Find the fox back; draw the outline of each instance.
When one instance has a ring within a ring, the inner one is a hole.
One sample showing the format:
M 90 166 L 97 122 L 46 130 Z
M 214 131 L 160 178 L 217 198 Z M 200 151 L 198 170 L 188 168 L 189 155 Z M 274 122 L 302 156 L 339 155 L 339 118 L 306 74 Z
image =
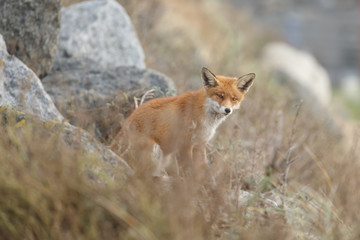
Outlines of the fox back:
M 214 75 L 209 69 L 203 68 L 201 74 L 203 82 L 203 88 L 193 92 L 187 92 L 179 96 L 159 98 L 151 100 L 139 106 L 125 121 L 120 132 L 114 139 L 111 146 L 112 150 L 125 158 L 131 166 L 136 167 L 140 165 L 145 166 L 145 169 L 151 168 L 154 175 L 160 175 L 166 165 L 167 159 L 172 153 L 176 153 L 178 158 L 178 162 L 182 169 L 187 169 L 190 167 L 206 167 L 207 163 L 205 150 L 207 144 L 215 134 L 217 128 L 234 110 L 239 109 L 241 103 L 245 95 L 253 83 L 256 74 L 250 73 L 238 78 L 219 76 Z M 152 159 L 155 165 L 149 160 Z

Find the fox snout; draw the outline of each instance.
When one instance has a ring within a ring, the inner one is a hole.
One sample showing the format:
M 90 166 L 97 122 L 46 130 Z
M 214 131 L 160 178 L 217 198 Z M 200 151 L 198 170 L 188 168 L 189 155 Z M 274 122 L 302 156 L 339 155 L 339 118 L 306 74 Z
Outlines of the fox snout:
M 221 106 L 219 110 L 220 113 L 226 115 L 230 115 L 232 112 L 232 108 L 228 107 Z
M 213 112 L 220 114 L 224 116 L 226 116 L 230 115 L 233 111 L 233 110 L 238 108 L 238 105 L 233 106 L 225 105 L 225 106 L 220 104 L 216 101 L 210 98 L 208 98 L 206 103 L 207 109 L 208 111 Z

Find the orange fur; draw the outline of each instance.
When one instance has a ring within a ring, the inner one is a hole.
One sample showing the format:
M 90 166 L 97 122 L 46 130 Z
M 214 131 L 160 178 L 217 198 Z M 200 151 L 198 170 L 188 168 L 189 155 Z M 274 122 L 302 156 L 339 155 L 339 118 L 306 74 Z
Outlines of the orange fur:
M 207 144 L 213 136 L 218 125 L 235 109 L 239 108 L 240 104 L 253 81 L 255 74 L 249 74 L 239 78 L 235 78 L 220 76 L 216 76 L 207 69 L 203 67 L 202 76 L 205 87 L 193 92 L 187 92 L 179 96 L 159 98 L 151 100 L 141 105 L 126 119 L 120 132 L 114 139 L 111 147 L 116 153 L 121 154 L 126 152 L 126 160 L 131 162 L 131 159 L 142 161 L 147 161 L 147 158 L 151 158 L 156 144 L 160 147 L 161 152 L 158 157 L 162 158 L 158 164 L 162 164 L 161 161 L 172 153 L 178 153 L 179 161 L 179 165 L 186 169 L 193 165 L 200 166 L 207 165 L 205 149 Z M 145 163 L 149 168 L 151 164 Z

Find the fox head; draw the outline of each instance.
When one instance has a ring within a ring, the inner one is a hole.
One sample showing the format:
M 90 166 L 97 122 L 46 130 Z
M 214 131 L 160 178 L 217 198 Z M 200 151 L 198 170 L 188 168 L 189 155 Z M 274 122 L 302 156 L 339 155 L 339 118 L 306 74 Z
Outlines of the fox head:
M 204 87 L 206 92 L 207 98 L 206 106 L 208 111 L 216 113 L 222 116 L 227 116 L 231 114 L 234 110 L 239 108 L 244 96 L 248 91 L 252 85 L 255 78 L 255 74 L 251 73 L 244 75 L 238 78 L 227 77 L 223 76 L 217 76 L 208 69 L 204 67 L 202 69 L 202 78 Z

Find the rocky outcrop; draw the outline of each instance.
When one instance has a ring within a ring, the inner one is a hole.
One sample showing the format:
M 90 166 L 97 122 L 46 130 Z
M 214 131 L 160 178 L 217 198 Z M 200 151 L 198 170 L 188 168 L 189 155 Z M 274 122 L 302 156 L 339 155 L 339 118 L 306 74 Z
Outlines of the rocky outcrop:
M 173 81 L 160 73 L 145 68 L 143 52 L 129 19 L 122 7 L 115 0 L 98 0 L 79 4 L 64 10 L 64 23 L 56 63 L 52 69 L 52 73 L 43 79 L 43 84 L 48 92 L 46 93 L 41 82 L 34 72 L 14 56 L 8 54 L 5 43 L 0 34 L 0 111 L 6 124 L 11 123 L 9 115 L 15 114 L 14 122 L 16 127 L 20 128 L 30 120 L 35 127 L 43 125 L 51 132 L 53 128 L 60 129 L 58 133 L 62 140 L 71 148 L 79 150 L 84 157 L 103 161 L 106 166 L 117 166 L 127 174 L 131 174 L 132 170 L 120 157 L 98 141 L 98 139 L 104 140 L 114 128 L 106 128 L 110 126 L 119 126 L 118 114 L 124 117 L 134 108 L 134 97 L 140 97 L 151 89 L 155 89 L 142 100 L 146 101 L 149 98 L 170 95 L 175 88 Z M 95 130 L 93 136 L 84 130 L 88 130 L 92 133 L 91 129 L 85 127 L 74 120 L 85 119 Z M 48 93 L 62 110 L 67 118 L 77 126 L 70 125 L 58 111 Z M 68 114 L 75 109 L 88 110 L 93 114 L 85 111 L 85 117 Z M 116 105 L 115 112 L 93 111 L 98 109 L 113 110 Z M 40 46 L 33 46 L 35 51 L 39 51 Z M 43 61 L 46 57 L 41 56 L 39 62 Z M 119 93 L 123 98 L 118 99 Z M 104 126 L 104 121 L 109 124 Z M 35 3 L 29 1 L 30 5 Z
M 56 120 L 60 121 L 63 120 L 63 116 L 59 113 L 48 94 L 45 91 L 39 79 L 36 74 L 17 58 L 8 54 L 5 43 L 1 35 L 0 36 L 0 106 L 10 106 L 19 110 L 23 110 L 38 116 L 44 120 Z
M 85 155 L 95 159 L 104 161 L 105 165 L 117 166 L 121 170 L 128 174 L 132 173 L 131 168 L 118 156 L 109 149 L 97 141 L 96 139 L 86 132 L 65 122 L 63 117 L 58 111 L 48 94 L 45 91 L 42 84 L 33 71 L 28 68 L 19 60 L 15 57 L 8 54 L 6 50 L 6 46 L 0 34 L 0 112 L 2 116 L 0 116 L 0 122 L 5 120 L 4 124 L 9 124 L 14 123 L 15 127 L 21 127 L 25 124 L 31 122 L 31 126 L 38 127 L 42 125 L 50 131 L 56 126 L 59 131 L 59 135 L 70 148 L 78 149 Z
M 0 34 L 2 34 L 7 44 L 9 53 L 16 56 L 30 68 L 34 71 L 37 76 L 42 77 L 48 74 L 51 70 L 55 58 L 60 28 L 60 16 L 61 0 L 54 0 L 38 1 L 32 0 L 24 1 L 2 0 L 0 3 Z
M 55 68 L 67 61 L 84 61 L 84 59 L 89 59 L 95 62 L 102 67 L 135 66 L 139 68 L 145 68 L 144 54 L 129 17 L 123 8 L 114 0 L 97 0 L 78 3 L 62 10 L 62 18 L 58 52 L 56 61 Z
M 305 52 L 295 49 L 284 43 L 271 43 L 266 46 L 263 53 L 263 63 L 266 68 L 273 72 L 284 81 L 286 81 L 299 96 L 305 99 L 309 97 L 316 100 L 315 103 L 320 103 L 319 105 L 323 107 L 330 105 L 331 95 L 331 85 L 328 73 L 326 71 L 316 60 L 313 56 Z

